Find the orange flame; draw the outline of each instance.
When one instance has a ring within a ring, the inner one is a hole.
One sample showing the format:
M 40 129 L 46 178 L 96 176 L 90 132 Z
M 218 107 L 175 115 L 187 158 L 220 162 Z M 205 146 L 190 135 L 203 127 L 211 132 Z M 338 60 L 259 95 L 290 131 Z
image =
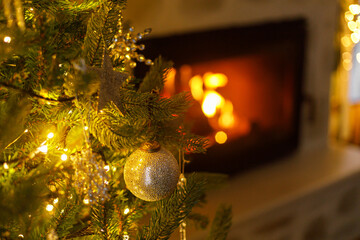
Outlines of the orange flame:
M 205 94 L 205 96 L 202 105 L 202 109 L 205 115 L 210 118 L 215 116 L 217 109 L 221 108 L 224 104 L 224 99 L 220 94 L 215 91 L 207 91 Z
M 224 105 L 222 109 L 221 107 L 221 114 L 218 120 L 218 123 L 221 128 L 223 128 L 228 129 L 233 127 L 235 123 L 235 118 L 233 112 L 233 105 L 231 101 L 227 100 L 226 100 Z
M 220 73 L 216 73 L 214 74 L 209 72 L 204 74 L 204 80 L 205 86 L 209 89 L 215 89 L 219 87 L 223 87 L 227 85 L 228 80 L 226 76 L 226 75 Z

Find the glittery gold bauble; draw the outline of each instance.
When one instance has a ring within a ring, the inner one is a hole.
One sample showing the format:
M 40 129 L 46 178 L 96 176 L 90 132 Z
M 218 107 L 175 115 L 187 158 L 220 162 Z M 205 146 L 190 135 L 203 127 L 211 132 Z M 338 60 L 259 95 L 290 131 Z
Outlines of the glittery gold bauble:
M 127 160 L 124 169 L 124 178 L 128 189 L 137 197 L 146 201 L 158 201 L 170 195 L 176 188 L 179 178 L 180 172 L 178 164 L 175 158 L 169 151 L 162 147 L 145 149 L 142 147 L 131 154 Z

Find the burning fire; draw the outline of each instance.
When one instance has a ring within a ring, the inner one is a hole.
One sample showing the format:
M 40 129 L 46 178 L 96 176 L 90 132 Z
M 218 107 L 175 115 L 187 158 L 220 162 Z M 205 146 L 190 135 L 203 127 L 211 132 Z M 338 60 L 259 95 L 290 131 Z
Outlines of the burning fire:
M 228 82 L 228 79 L 226 75 L 220 73 L 216 73 L 206 72 L 202 78 L 200 75 L 193 76 L 189 82 L 191 93 L 195 100 L 201 102 L 202 110 L 206 117 L 211 118 L 217 117 L 217 128 L 224 129 L 229 129 L 233 127 L 235 123 L 235 117 L 233 111 L 233 105 L 231 101 L 225 99 L 221 94 L 216 91 L 217 88 L 226 86 Z M 227 134 L 223 131 L 218 131 L 215 136 L 215 141 L 221 144 L 225 143 L 227 140 Z
M 212 135 L 212 139 L 219 144 L 223 144 L 229 140 L 240 135 L 245 135 L 249 133 L 251 129 L 251 125 L 249 119 L 238 117 L 234 112 L 234 107 L 232 102 L 220 94 L 217 90 L 218 88 L 225 87 L 228 83 L 228 79 L 226 75 L 221 73 L 216 73 L 206 72 L 203 76 L 199 75 L 192 76 L 190 66 L 183 66 L 180 70 L 181 82 L 188 83 L 190 88 L 191 93 L 194 99 L 200 103 L 202 111 L 209 121 L 209 123 L 214 130 Z M 176 93 L 175 84 L 175 75 L 177 74 L 175 69 L 171 69 L 167 74 L 165 84 L 165 96 L 170 96 Z
M 209 118 L 214 117 L 217 111 L 217 109 L 221 109 L 221 108 L 224 104 L 224 98 L 218 93 L 215 91 L 211 90 L 205 92 L 205 96 L 202 103 L 202 109 L 204 114 Z
M 190 87 L 191 91 L 191 93 L 194 99 L 198 101 L 201 101 L 203 97 L 204 93 L 203 88 L 203 81 L 200 75 L 195 75 L 197 76 L 192 77 L 189 82 Z
M 231 101 L 225 101 L 225 103 L 222 109 L 221 110 L 221 114 L 218 121 L 220 127 L 227 129 L 234 127 L 235 119 L 233 112 L 233 105 Z
M 214 74 L 210 72 L 204 74 L 204 80 L 205 86 L 209 89 L 215 89 L 219 87 L 223 87 L 227 85 L 228 80 L 226 76 L 226 75 L 219 73 Z

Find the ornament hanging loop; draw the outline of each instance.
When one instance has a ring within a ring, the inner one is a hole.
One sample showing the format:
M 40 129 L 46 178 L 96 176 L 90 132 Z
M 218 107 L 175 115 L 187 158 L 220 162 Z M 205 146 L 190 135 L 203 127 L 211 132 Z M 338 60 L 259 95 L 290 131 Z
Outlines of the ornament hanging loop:
M 148 141 L 150 142 L 146 142 L 141 145 L 140 149 L 149 153 L 152 153 L 157 152 L 161 149 L 161 145 L 156 141 Z

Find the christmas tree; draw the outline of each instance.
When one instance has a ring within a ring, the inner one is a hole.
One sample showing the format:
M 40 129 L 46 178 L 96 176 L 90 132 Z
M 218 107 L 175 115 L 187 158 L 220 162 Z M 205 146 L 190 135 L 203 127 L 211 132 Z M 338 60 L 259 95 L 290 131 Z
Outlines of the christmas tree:
M 150 28 L 138 33 L 123 23 L 122 12 L 126 2 L 122 0 L 2 0 L 0 8 L 0 215 L 0 239 L 168 239 L 176 229 L 180 228 L 180 239 L 186 239 L 186 223 L 207 227 L 208 220 L 205 216 L 192 212 L 192 207 L 203 204 L 205 190 L 221 180 L 209 174 L 184 174 L 185 157 L 186 153 L 203 153 L 208 142 L 204 138 L 190 133 L 183 123 L 183 116 L 192 101 L 188 93 L 182 93 L 166 98 L 161 95 L 166 75 L 172 64 L 160 57 L 154 60 L 147 59 L 140 53 L 145 47 L 140 40 L 150 33 Z M 221 205 L 209 229 L 208 239 L 225 239 L 231 223 L 231 208 Z M 148 71 L 143 78 L 134 77 L 133 70 L 138 63 L 148 65 Z

